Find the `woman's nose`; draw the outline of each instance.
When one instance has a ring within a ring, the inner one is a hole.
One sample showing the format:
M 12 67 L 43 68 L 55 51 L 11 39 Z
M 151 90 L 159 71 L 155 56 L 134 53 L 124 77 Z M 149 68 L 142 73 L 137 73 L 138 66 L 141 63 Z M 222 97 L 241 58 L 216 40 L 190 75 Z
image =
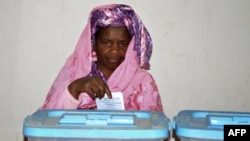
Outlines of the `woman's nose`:
M 119 52 L 119 44 L 118 43 L 114 43 L 111 48 L 111 51 L 114 52 Z

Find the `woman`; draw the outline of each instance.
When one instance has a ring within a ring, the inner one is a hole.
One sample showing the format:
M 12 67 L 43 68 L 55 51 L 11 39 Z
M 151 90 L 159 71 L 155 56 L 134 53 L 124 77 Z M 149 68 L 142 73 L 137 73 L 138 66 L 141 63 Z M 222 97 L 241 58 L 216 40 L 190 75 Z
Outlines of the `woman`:
M 152 51 L 152 43 L 150 35 L 140 19 L 136 14 L 132 8 L 126 5 L 118 4 L 110 4 L 96 7 L 91 11 L 88 22 L 77 44 L 74 52 L 67 60 L 54 82 L 48 94 L 45 102 L 40 109 L 96 109 L 95 98 L 103 98 L 105 94 L 110 98 L 112 98 L 112 92 L 122 92 L 124 101 L 125 110 L 148 110 L 163 111 L 159 92 L 156 84 L 150 73 L 146 71 L 150 66 L 149 61 Z

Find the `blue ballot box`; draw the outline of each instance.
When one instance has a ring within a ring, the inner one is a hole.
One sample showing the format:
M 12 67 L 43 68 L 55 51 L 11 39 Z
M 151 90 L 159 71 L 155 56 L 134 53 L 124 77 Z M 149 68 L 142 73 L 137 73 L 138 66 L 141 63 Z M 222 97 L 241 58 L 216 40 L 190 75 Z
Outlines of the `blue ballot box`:
M 26 117 L 23 122 L 23 135 L 27 137 L 29 141 L 106 141 L 136 141 L 140 140 L 147 141 L 161 141 L 169 137 L 169 134 L 171 129 L 170 122 L 169 118 L 165 116 L 163 112 L 147 111 L 121 111 L 113 110 L 115 111 L 105 110 L 39 110 L 34 113 Z
M 176 134 L 178 138 L 182 141 L 220 141 L 224 140 L 224 133 L 230 140 L 230 136 L 232 135 L 231 139 L 237 140 L 237 134 L 234 134 L 234 132 L 233 128 L 232 129 L 230 134 L 230 129 L 229 132 L 225 133 L 224 130 L 224 125 L 225 127 L 234 127 L 234 125 L 245 127 L 245 125 L 250 125 L 250 113 L 244 112 L 238 112 L 216 111 L 210 111 L 188 110 L 184 110 L 182 111 L 181 111 L 174 117 L 172 127 Z M 236 131 L 239 132 L 241 131 Z

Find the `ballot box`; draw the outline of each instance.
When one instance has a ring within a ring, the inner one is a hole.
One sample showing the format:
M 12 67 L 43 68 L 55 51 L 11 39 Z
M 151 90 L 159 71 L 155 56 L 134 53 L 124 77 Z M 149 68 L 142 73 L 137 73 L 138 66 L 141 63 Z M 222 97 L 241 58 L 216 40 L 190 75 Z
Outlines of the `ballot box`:
M 222 141 L 224 140 L 224 136 L 228 139 L 239 140 L 240 135 L 247 135 L 245 130 L 244 132 L 244 127 L 249 127 L 250 123 L 250 113 L 246 112 L 241 112 L 219 111 L 214 111 L 194 110 L 183 110 L 178 113 L 174 118 L 172 122 L 172 128 L 176 136 L 182 141 Z M 243 127 L 242 131 L 236 128 L 234 127 Z M 250 133 L 250 129 L 249 131 L 248 136 Z M 240 140 L 243 141 L 245 140 Z
M 171 129 L 171 125 L 169 118 L 165 114 L 161 112 L 151 111 L 130 111 L 108 110 L 39 110 L 28 116 L 23 120 L 23 135 L 28 138 L 29 141 L 136 141 L 140 140 L 147 141 L 162 141 L 169 138 L 169 134 Z

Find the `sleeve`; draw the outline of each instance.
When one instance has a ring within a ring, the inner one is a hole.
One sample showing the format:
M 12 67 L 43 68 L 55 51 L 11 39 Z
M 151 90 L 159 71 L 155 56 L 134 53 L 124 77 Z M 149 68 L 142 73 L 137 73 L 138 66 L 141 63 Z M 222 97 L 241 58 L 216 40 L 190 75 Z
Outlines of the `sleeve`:
M 76 100 L 69 92 L 67 88 L 65 88 L 65 89 L 62 93 L 58 94 L 54 93 L 55 94 L 48 94 L 48 96 L 46 98 L 45 102 L 42 107 L 38 108 L 41 109 L 77 109 L 78 105 L 80 104 L 80 100 Z
M 141 96 L 142 94 L 142 100 L 140 109 L 143 110 L 150 110 L 159 111 L 163 111 L 162 102 L 161 104 L 161 99 L 158 88 L 155 82 L 151 76 L 151 79 L 147 80 L 143 80 L 141 85 L 142 87 L 142 91 Z M 144 82 L 146 83 L 143 83 Z
M 163 111 L 160 94 L 157 86 L 153 78 L 150 73 L 140 72 L 135 78 L 134 76 L 133 85 L 133 92 L 131 93 L 127 96 L 125 105 L 127 110 L 148 110 L 159 111 Z

